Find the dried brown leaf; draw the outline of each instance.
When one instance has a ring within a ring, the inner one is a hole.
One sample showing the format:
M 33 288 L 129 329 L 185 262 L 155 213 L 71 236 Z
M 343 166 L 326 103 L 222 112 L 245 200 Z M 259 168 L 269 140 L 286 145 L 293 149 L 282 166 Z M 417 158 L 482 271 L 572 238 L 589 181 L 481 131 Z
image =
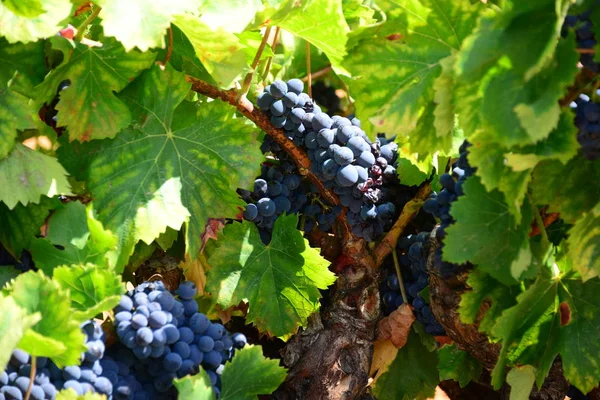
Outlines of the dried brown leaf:
M 397 348 L 403 347 L 407 342 L 411 327 L 415 319 L 415 317 L 411 307 L 407 303 L 401 305 L 398 309 L 392 312 L 389 316 L 382 319 L 379 324 L 379 335 L 378 340 L 385 340 L 389 339 Z

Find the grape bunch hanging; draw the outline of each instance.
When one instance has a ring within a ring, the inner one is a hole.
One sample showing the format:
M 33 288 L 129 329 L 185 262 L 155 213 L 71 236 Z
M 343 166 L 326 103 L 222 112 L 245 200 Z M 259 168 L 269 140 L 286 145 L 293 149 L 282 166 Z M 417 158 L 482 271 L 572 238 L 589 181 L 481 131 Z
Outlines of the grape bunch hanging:
M 350 119 L 339 116 L 329 116 L 303 92 L 303 82 L 298 79 L 291 79 L 286 83 L 277 79 L 258 96 L 257 104 L 269 117 L 275 127 L 284 129 L 286 135 L 296 146 L 305 150 L 311 161 L 311 170 L 323 183 L 326 188 L 331 189 L 339 196 L 341 205 L 349 208 L 347 218 L 354 234 L 369 241 L 376 240 L 392 222 L 397 209 L 392 202 L 386 201 L 386 192 L 383 186 L 386 178 L 395 179 L 395 166 L 397 146 L 394 142 L 383 143 L 378 139 L 373 143 L 360 127 L 360 122 L 357 118 Z M 259 228 L 265 224 L 263 219 L 278 215 L 278 207 L 273 196 L 279 192 L 278 184 L 270 180 L 265 187 L 262 176 L 256 183 L 253 193 L 244 197 L 248 204 L 245 214 L 246 219 L 254 221 L 259 217 Z M 304 207 L 296 207 L 305 216 L 304 229 L 309 232 L 316 224 L 324 231 L 330 230 L 340 209 L 322 203 L 306 202 Z M 288 178 L 284 175 L 298 173 L 288 156 L 272 138 L 267 136 L 261 150 L 275 154 L 279 161 L 281 181 Z M 280 199 L 279 203 L 287 206 L 287 202 Z M 286 212 L 281 205 L 279 211 Z M 309 192 L 316 193 L 314 187 Z
M 177 399 L 177 392 L 173 385 L 173 379 L 198 373 L 202 368 L 208 375 L 218 397 L 221 386 L 220 377 L 227 361 L 231 360 L 236 349 L 244 347 L 248 340 L 240 333 L 230 336 L 222 324 L 211 322 L 205 314 L 199 313 L 195 298 L 196 288 L 192 282 L 183 282 L 173 296 L 160 281 L 142 283 L 122 297 L 118 306 L 114 309 L 116 330 L 119 342 L 107 348 L 105 334 L 98 323 L 91 320 L 84 323 L 81 327 L 86 336 L 87 351 L 81 357 L 81 365 L 68 366 L 60 369 L 52 361 L 42 357 L 36 359 L 36 372 L 29 398 L 37 400 L 54 399 L 59 390 L 71 389 L 79 395 L 94 393 L 106 395 L 108 400 Z M 7 369 L 0 374 L 0 399 L 13 400 L 22 400 L 29 387 L 32 357 L 18 348 L 13 353 Z

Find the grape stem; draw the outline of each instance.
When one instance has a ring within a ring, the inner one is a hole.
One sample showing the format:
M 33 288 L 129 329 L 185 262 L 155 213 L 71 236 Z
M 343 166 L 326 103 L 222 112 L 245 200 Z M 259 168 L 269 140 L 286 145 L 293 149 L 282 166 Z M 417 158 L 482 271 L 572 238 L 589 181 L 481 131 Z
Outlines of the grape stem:
M 186 75 L 186 80 L 192 85 L 191 89 L 196 92 L 214 99 L 219 99 L 236 107 L 239 112 L 254 123 L 262 130 L 272 137 L 277 144 L 288 153 L 298 168 L 300 174 L 307 177 L 315 186 L 323 199 L 328 203 L 335 206 L 340 204 L 338 196 L 331 190 L 327 189 L 315 174 L 310 171 L 311 162 L 305 151 L 295 146 L 293 142 L 287 138 L 283 130 L 274 127 L 270 121 L 269 117 L 253 105 L 249 100 L 244 97 L 238 98 L 238 93 L 234 89 L 226 90 L 221 90 L 215 86 L 191 76 Z M 342 221 L 344 232 L 352 232 L 346 219 Z
M 25 394 L 24 400 L 29 400 L 35 377 L 36 371 L 36 356 L 32 356 L 31 358 L 31 362 L 30 379 L 29 384 L 27 390 Z
M 424 200 L 428 198 L 432 191 L 429 181 L 421 185 L 414 198 L 405 204 L 398 218 L 390 230 L 374 250 L 375 262 L 376 265 L 381 265 L 383 261 L 394 249 L 398 240 L 408 225 L 418 213 Z
M 261 42 L 258 48 L 251 66 L 250 72 L 245 76 L 241 90 L 238 94 L 239 98 L 246 96 L 249 91 L 252 81 L 254 74 L 255 73 L 261 58 L 262 54 L 270 36 L 271 28 L 269 25 L 266 29 Z
M 89 24 L 93 22 L 100 12 L 102 8 L 99 6 L 95 5 L 93 8 L 92 12 L 84 21 L 81 25 L 77 27 L 77 32 L 74 38 L 74 40 L 78 41 L 82 40 L 85 34 L 85 32 Z
M 396 249 L 395 250 L 395 246 L 392 251 L 392 254 L 395 268 L 398 279 L 402 297 L 404 303 L 408 305 L 408 300 L 406 294 L 406 292 L 402 276 L 399 262 Z

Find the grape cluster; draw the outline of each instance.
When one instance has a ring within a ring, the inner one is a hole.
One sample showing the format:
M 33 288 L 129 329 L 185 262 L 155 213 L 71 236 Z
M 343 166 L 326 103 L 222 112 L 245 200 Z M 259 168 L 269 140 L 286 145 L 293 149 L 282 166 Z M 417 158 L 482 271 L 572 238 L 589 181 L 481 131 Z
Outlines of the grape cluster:
M 466 141 L 459 148 L 460 155 L 458 160 L 453 165 L 453 175 L 445 173 L 440 176 L 440 182 L 442 189 L 439 193 L 435 193 L 423 204 L 423 210 L 440 219 L 440 225 L 436 233 L 436 237 L 441 241 L 445 236 L 446 232 L 446 228 L 452 224 L 454 220 L 450 213 L 451 204 L 460 196 L 464 194 L 462 187 L 467 178 L 473 175 L 476 169 L 470 166 L 467 159 L 468 152 L 468 148 L 472 145 Z M 435 260 L 435 264 L 443 277 L 449 277 L 455 275 L 458 270 L 458 265 L 445 262 L 442 259 L 442 254 L 443 248 L 441 245 L 436 252 Z
M 347 217 L 355 235 L 371 241 L 383 233 L 386 226 L 393 220 L 396 210 L 393 203 L 384 201 L 386 192 L 382 189 L 385 176 L 395 176 L 394 162 L 396 158 L 397 146 L 394 142 L 383 144 L 378 140 L 373 144 L 360 127 L 360 122 L 357 118 L 350 119 L 338 116 L 331 117 L 325 113 L 303 92 L 303 83 L 298 79 L 291 79 L 286 83 L 277 79 L 258 96 L 257 104 L 269 117 L 274 126 L 284 129 L 288 138 L 297 146 L 306 150 L 311 162 L 311 170 L 324 184 L 326 188 L 333 189 L 340 199 L 342 205 L 349 208 Z M 266 137 L 263 151 L 268 150 L 280 158 L 284 157 L 280 148 L 270 137 Z M 335 215 L 321 218 L 317 211 L 317 221 L 326 227 L 332 225 Z M 313 208 L 303 212 L 310 216 L 317 209 Z
M 86 336 L 86 345 L 87 349 L 83 355 L 81 365 L 68 366 L 62 369 L 58 368 L 51 360 L 43 357 L 36 358 L 36 370 L 30 393 L 30 399 L 40 400 L 47 399 L 55 399 L 57 391 L 71 389 L 79 395 L 87 393 L 99 393 L 107 396 L 108 400 L 117 399 L 128 399 L 134 397 L 126 396 L 122 392 L 129 392 L 130 383 L 126 382 L 127 377 L 116 377 L 117 368 L 113 379 L 111 371 L 104 357 L 105 349 L 105 336 L 100 325 L 96 322 L 91 320 L 84 323 L 81 327 Z M 24 398 L 30 384 L 31 364 L 32 360 L 29 354 L 18 349 L 13 351 L 9 364 L 4 372 L 0 373 L 0 398 L 8 400 L 14 399 L 19 400 Z M 145 397 L 135 397 L 141 400 Z
M 430 307 L 427 303 L 427 300 L 422 298 L 420 294 L 428 285 L 427 264 L 427 260 L 429 248 L 429 238 L 430 232 L 425 231 L 414 235 L 403 237 L 398 241 L 397 248 L 400 253 L 399 260 L 401 270 L 405 285 L 407 298 L 413 307 L 416 318 L 425 325 L 426 332 L 433 335 L 446 335 L 443 327 L 435 320 Z M 401 293 L 399 279 L 395 272 L 388 275 L 381 290 L 383 303 L 385 307 L 386 314 L 389 314 L 399 307 L 404 302 Z
M 600 72 L 600 65 L 594 61 L 595 54 L 593 51 L 596 45 L 597 41 L 595 37 L 593 23 L 591 18 L 592 8 L 580 14 L 567 16 L 564 22 L 562 32 L 562 37 L 566 36 L 569 28 L 575 28 L 576 33 L 577 47 L 580 49 L 588 49 L 592 51 L 588 53 L 582 53 L 580 56 L 580 61 L 583 66 L 596 73 Z M 600 1 L 596 1 L 595 7 L 596 6 L 600 5 Z
M 162 282 L 146 282 L 139 285 L 122 297 L 120 303 L 115 309 L 115 320 L 117 324 L 117 334 L 122 345 L 111 348 L 111 357 L 116 360 L 123 360 L 124 364 L 131 372 L 149 398 L 167 398 L 176 397 L 176 391 L 173 385 L 173 379 L 197 373 L 201 367 L 208 373 L 216 393 L 220 393 L 220 375 L 226 362 L 233 357 L 234 349 L 242 347 L 245 343 L 244 335 L 237 334 L 232 338 L 221 324 L 211 322 L 206 315 L 198 312 L 198 305 L 194 298 L 196 294 L 196 288 L 193 282 L 187 281 L 180 284 L 175 297 L 166 288 Z
M 576 111 L 575 124 L 579 130 L 577 138 L 582 149 L 585 157 L 590 160 L 597 160 L 600 156 L 600 103 L 594 102 L 585 94 L 580 94 L 578 98 L 570 104 L 570 107 Z M 595 94 L 600 95 L 600 90 Z

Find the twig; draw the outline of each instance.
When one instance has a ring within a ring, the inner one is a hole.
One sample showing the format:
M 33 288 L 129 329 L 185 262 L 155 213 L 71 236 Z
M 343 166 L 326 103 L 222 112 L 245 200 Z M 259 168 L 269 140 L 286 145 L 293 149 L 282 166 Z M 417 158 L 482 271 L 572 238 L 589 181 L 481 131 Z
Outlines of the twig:
M 251 85 L 253 76 L 260 61 L 263 52 L 268 40 L 271 30 L 270 26 L 266 28 L 265 33 L 255 55 L 254 59 L 252 63 L 250 72 L 246 76 L 243 82 L 242 88 L 239 94 L 240 98 L 247 95 L 248 92 Z
M 270 70 L 274 56 L 270 56 L 267 61 L 265 68 L 265 69 L 262 75 L 262 79 L 263 83 L 267 80 Z M 271 45 L 271 47 L 274 54 L 277 45 L 280 32 L 280 28 L 276 26 L 273 42 Z
M 166 65 L 170 59 L 172 54 L 173 42 L 173 34 L 172 27 L 168 27 L 168 41 L 167 45 L 166 54 L 164 60 L 161 62 L 162 66 L 166 66 Z
M 35 377 L 36 371 L 36 356 L 31 356 L 31 360 L 30 381 L 26 392 L 25 395 L 24 400 L 29 400 Z
M 548 237 L 542 217 L 538 208 L 532 200 L 532 199 L 529 193 L 527 193 L 527 197 L 529 198 L 534 215 L 535 220 L 537 227 L 541 234 L 544 243 L 549 246 L 550 242 Z
M 310 50 L 311 52 L 310 44 L 307 40 L 306 43 L 306 58 L 307 80 L 307 92 L 310 98 L 312 98 L 312 85 L 311 66 L 311 57 Z
M 577 48 L 576 51 L 581 54 L 595 54 L 595 49 Z
M 239 112 L 252 121 L 262 130 L 272 137 L 277 144 L 288 153 L 297 166 L 301 175 L 307 176 L 317 189 L 325 201 L 334 206 L 340 204 L 338 196 L 331 190 L 327 189 L 315 174 L 310 171 L 310 167 L 311 163 L 305 151 L 295 146 L 293 142 L 287 138 L 283 130 L 275 128 L 270 121 L 269 117 L 263 113 L 245 98 L 239 99 L 235 90 L 222 90 L 208 83 L 188 75 L 186 75 L 186 80 L 192 84 L 192 90 L 203 95 L 216 99 L 220 99 L 225 102 L 237 108 Z M 345 225 L 348 225 L 347 221 L 343 221 Z M 344 228 L 350 230 L 349 225 Z
M 596 78 L 596 74 L 589 70 L 584 68 L 580 71 L 576 77 L 575 83 L 568 89 L 568 93 L 559 101 L 560 106 L 563 107 L 569 106 L 571 102 L 575 100 L 588 86 Z
M 332 71 L 332 66 L 330 65 L 312 74 L 312 78 L 316 79 L 327 74 Z M 308 81 L 308 76 L 302 78 L 303 83 Z
M 393 259 L 396 272 L 399 282 L 402 298 L 404 302 L 404 303 L 408 304 L 408 300 L 406 294 L 405 288 L 401 272 L 396 249 L 395 246 L 392 251 Z
M 383 261 L 394 249 L 399 238 L 402 234 L 407 226 L 418 213 L 423 202 L 431 193 L 431 185 L 427 182 L 420 187 L 414 198 L 405 204 L 398 218 L 390 230 L 375 249 L 374 253 L 376 265 L 381 265 Z
M 542 218 L 542 223 L 543 227 L 547 227 L 559 219 L 560 215 L 559 213 L 551 213 L 549 214 L 545 214 Z M 531 230 L 529 234 L 530 237 L 533 237 L 541 233 L 542 233 L 542 231 L 539 226 L 539 222 L 535 222 L 532 226 Z M 544 232 L 546 232 L 545 230 L 544 228 Z
M 96 5 L 93 9 L 92 12 L 77 29 L 77 33 L 74 38 L 74 40 L 81 41 L 89 24 L 93 22 L 100 12 L 102 8 L 101 7 Z

